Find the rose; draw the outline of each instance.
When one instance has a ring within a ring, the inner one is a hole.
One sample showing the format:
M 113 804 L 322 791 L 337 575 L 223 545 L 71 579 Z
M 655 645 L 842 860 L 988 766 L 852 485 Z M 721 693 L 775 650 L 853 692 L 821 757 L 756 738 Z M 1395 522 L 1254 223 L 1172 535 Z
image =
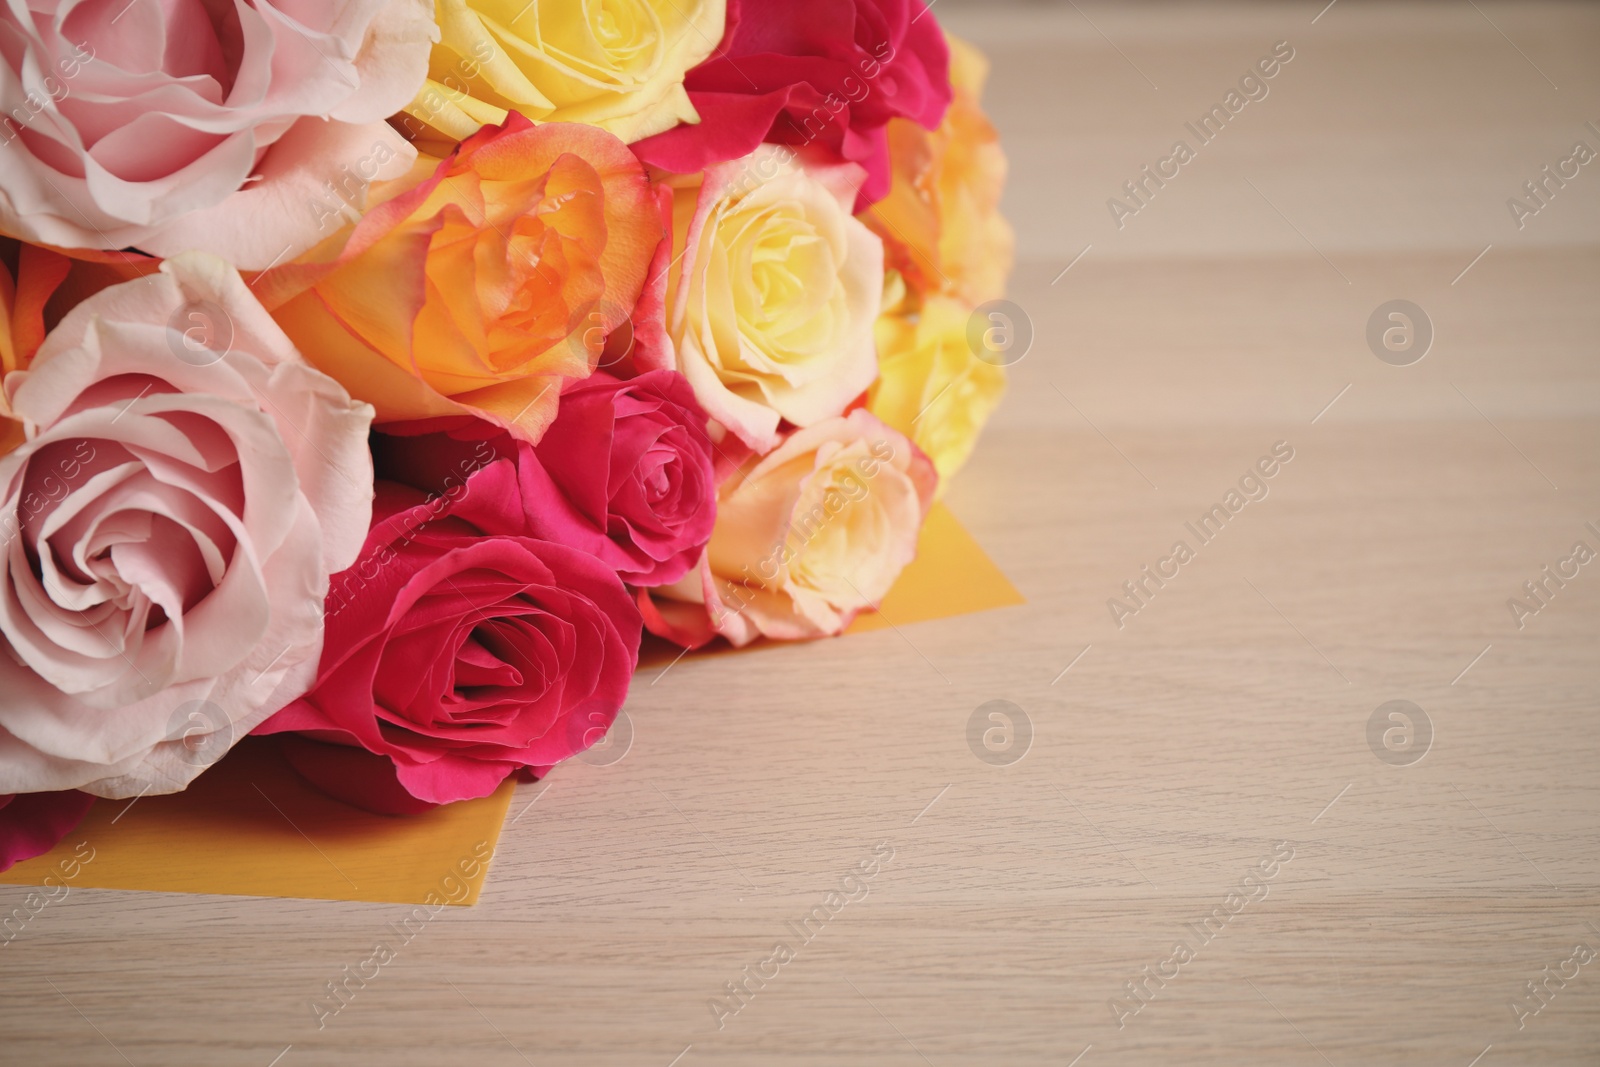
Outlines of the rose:
M 425 423 L 393 427 L 375 443 L 379 475 L 433 493 L 448 493 L 488 457 L 514 454 L 526 519 L 532 535 L 583 550 L 601 559 L 631 585 L 650 586 L 676 581 L 696 563 L 710 535 L 715 516 L 716 484 L 704 414 L 684 379 L 674 371 L 652 371 L 624 381 L 603 372 L 567 383 L 556 419 L 536 447 L 515 440 L 480 421 L 436 432 L 399 436 L 431 428 Z
M 10 372 L 26 366 L 43 338 L 43 302 L 60 278 L 50 279 L 38 267 L 25 271 L 19 261 L 16 270 L 0 265 L 0 381 Z M 0 388 L 0 457 L 22 444 L 23 426 L 13 418 L 3 392 Z M 35 246 L 20 245 L 18 259 Z M 43 249 L 37 250 L 55 259 L 66 259 Z M 7 241 L 0 245 L 17 246 L 17 242 Z M 18 280 L 26 286 L 19 293 Z
M 627 382 L 600 373 L 585 381 L 572 383 L 562 395 L 560 415 L 534 450 L 537 462 L 524 466 L 524 501 L 530 504 L 529 521 L 537 536 L 587 550 L 614 568 L 625 581 L 642 587 L 677 581 L 697 562 L 715 523 L 716 486 L 705 414 L 685 379 L 674 371 L 650 371 Z
M 0 237 L 0 376 L 13 370 L 26 369 L 48 333 L 72 308 L 106 287 L 158 272 L 161 261 L 140 253 L 75 249 L 66 251 Z
M 698 118 L 682 85 L 685 73 L 710 55 L 723 35 L 725 0 L 615 0 L 602 4 L 531 4 L 523 0 L 439 0 L 437 15 L 443 38 L 433 49 L 428 80 L 411 104 L 401 125 L 428 140 L 429 128 L 452 140 L 463 140 L 483 126 L 503 123 L 510 108 L 538 121 L 574 121 L 597 126 L 631 142 Z
M 721 488 L 717 523 L 700 569 L 644 603 L 652 631 L 689 645 L 701 644 L 714 632 L 741 646 L 761 636 L 788 640 L 837 634 L 861 611 L 876 606 L 915 555 L 920 529 L 935 493 L 937 476 L 931 463 L 904 436 L 861 409 L 796 432 L 768 455 L 750 459 Z
M 914 443 L 929 456 L 938 471 L 941 490 L 969 456 L 986 421 L 998 405 L 1005 387 L 1004 369 L 974 355 L 967 336 L 970 309 L 949 297 L 932 297 L 916 315 L 884 314 L 877 325 L 880 377 L 871 390 L 867 408 L 888 425 L 910 436 Z
M 366 440 L 372 411 L 305 363 L 231 268 L 214 257 L 189 252 L 164 262 L 160 273 L 107 288 L 73 309 L 43 342 L 29 369 L 6 376 L 5 395 L 28 436 L 0 465 L 0 793 L 80 788 L 110 798 L 179 790 L 218 752 L 309 685 L 322 642 L 321 609 L 329 574 L 353 560 L 369 523 L 372 475 Z
M 95 797 L 83 792 L 69 790 L 0 796 L 0 871 L 4 871 L 18 863 L 49 851 L 78 826 L 94 802 Z M 8 935 L 0 940 L 7 941 L 16 934 L 8 927 L 0 926 L 0 931 Z
M 158 272 L 160 261 L 139 253 L 74 249 L 69 252 L 0 237 L 0 375 L 28 367 L 49 331 L 74 307 L 101 290 L 115 284 Z
M 77 250 L 70 256 L 57 250 L 0 237 L 0 379 L 8 372 L 28 367 L 50 329 L 71 308 L 107 286 L 156 272 L 160 262 L 138 253 Z M 7 400 L 0 389 L 0 456 L 22 443 L 22 425 L 11 418 Z
M 0 264 L 0 378 L 11 371 L 26 368 L 46 336 L 45 306 L 70 271 L 71 259 L 50 249 L 8 240 L 1 242 L 10 264 Z M 5 399 L 0 395 L 0 411 L 4 410 Z
M 258 269 L 301 252 L 322 238 L 325 219 L 311 206 L 329 183 L 343 187 L 357 209 L 367 181 L 405 172 L 412 150 L 382 121 L 411 98 L 424 78 L 429 44 L 437 35 L 424 0 L 345 0 L 284 6 L 280 0 L 209 4 L 194 0 L 116 4 L 40 0 L 9 6 L 0 16 L 4 76 L 0 81 L 0 230 L 41 244 L 100 249 L 136 248 L 163 257 L 194 247 L 221 255 L 241 268 Z
M 27 368 L 48 332 L 44 309 L 68 275 L 73 261 L 58 251 L 7 239 L 0 239 L 0 379 L 12 371 Z M 0 414 L 9 418 L 8 403 L 0 389 Z M 0 446 L 0 453 L 10 450 Z
M 674 192 L 673 249 L 681 254 L 667 280 L 666 323 L 680 369 L 708 414 L 758 452 L 778 444 L 780 419 L 802 427 L 838 415 L 871 384 L 877 373 L 872 324 L 878 313 L 883 286 L 882 243 L 849 213 L 859 169 L 851 165 L 803 165 L 790 149 L 764 145 L 748 158 L 712 167 L 705 175 L 668 178 Z
M 377 408 L 379 422 L 479 414 L 533 442 L 554 417 L 563 376 L 585 377 L 601 353 L 606 335 L 628 319 L 662 232 L 660 210 L 640 165 L 619 140 L 603 131 L 567 122 L 537 127 L 514 114 L 504 126 L 484 129 L 444 160 L 423 159 L 411 177 L 352 228 L 336 235 L 299 263 L 277 268 L 257 280 L 264 302 L 309 359 Z
M 979 106 L 989 64 L 975 48 L 952 36 L 949 40 L 954 98 L 939 127 L 931 132 L 906 119 L 891 119 L 888 130 L 893 181 L 887 196 L 873 205 L 862 218 L 883 238 L 889 264 L 900 271 L 917 294 L 948 293 L 973 306 L 1003 296 L 1013 254 L 1015 236 L 998 209 L 1008 167 L 997 134 Z
M 614 570 L 591 554 L 530 535 L 515 462 L 498 457 L 438 498 L 408 487 L 380 481 L 375 519 L 359 562 L 334 580 L 333 596 L 342 608 L 329 614 L 326 645 L 314 687 L 258 729 L 259 733 L 303 732 L 311 739 L 347 746 L 295 761 L 316 780 L 338 779 L 328 761 L 369 783 L 360 794 L 344 789 L 337 794 L 376 810 L 394 811 L 488 795 L 512 772 L 528 767 L 540 771 L 582 750 L 602 736 L 623 703 L 636 661 L 641 627 L 637 609 Z M 373 784 L 375 761 L 367 752 L 390 764 Z
M 867 175 L 854 208 L 858 211 L 884 195 L 890 184 L 886 125 L 892 117 L 907 117 L 929 129 L 936 127 L 950 99 L 947 50 L 943 36 L 921 0 L 816 0 L 810 3 L 759 3 L 729 0 L 726 35 L 716 54 L 689 73 L 684 86 L 702 122 L 678 126 L 633 146 L 644 161 L 676 173 L 693 173 L 752 152 L 763 140 L 796 146 L 815 145 L 865 168 Z

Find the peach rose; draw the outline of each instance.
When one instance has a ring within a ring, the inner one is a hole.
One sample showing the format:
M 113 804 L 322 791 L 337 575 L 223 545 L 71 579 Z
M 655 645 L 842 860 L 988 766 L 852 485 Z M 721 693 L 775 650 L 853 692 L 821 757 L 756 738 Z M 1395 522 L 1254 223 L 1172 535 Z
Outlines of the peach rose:
M 297 255 L 326 236 L 315 204 L 336 188 L 339 211 L 359 211 L 368 181 L 404 173 L 413 150 L 383 121 L 416 94 L 436 32 L 426 0 L 327 0 L 323 2 L 167 0 L 119 4 L 37 0 L 0 10 L 0 143 L 0 231 L 41 244 L 94 249 L 134 248 L 163 257 L 194 247 L 217 254 L 248 270 Z
M 330 575 L 355 561 L 369 525 L 374 480 L 367 440 L 372 411 L 304 362 L 231 267 L 208 254 L 186 253 L 166 261 L 158 274 L 109 287 L 73 309 L 47 336 L 28 369 L 7 374 L 3 391 L 27 438 L 0 463 L 0 794 L 79 788 L 107 798 L 178 791 L 242 735 L 310 687 L 324 642 L 322 612 Z
M 900 270 L 916 294 L 947 293 L 974 305 L 1002 296 L 1014 253 L 1014 233 L 998 209 L 1008 167 L 995 130 L 981 110 L 980 101 L 989 63 L 975 48 L 948 34 L 954 98 L 939 128 L 932 132 L 905 118 L 895 118 L 888 125 L 893 184 L 888 195 L 863 214 L 863 219 L 884 239 L 889 265 Z
M 438 0 L 436 15 L 443 37 L 433 50 L 428 79 L 400 122 L 425 144 L 439 134 L 452 141 L 468 138 L 482 126 L 503 123 L 511 110 L 537 121 L 581 122 L 600 127 L 629 143 L 699 118 L 683 86 L 685 74 L 712 53 L 723 36 L 726 0 L 607 0 L 603 3 L 530 3 L 526 0 Z
M 740 646 L 757 638 L 800 639 L 838 634 L 860 611 L 876 607 L 915 554 L 920 530 L 935 493 L 938 476 L 929 460 L 905 437 L 862 409 L 798 430 L 769 454 L 748 460 L 721 488 L 715 529 L 699 570 L 680 582 L 654 591 L 664 601 L 642 602 L 651 630 L 688 644 L 702 643 L 713 630 Z
M 941 492 L 955 472 L 966 462 L 983 427 L 999 403 L 1005 387 L 1005 371 L 973 353 L 968 339 L 969 309 L 952 298 L 934 296 L 915 314 L 885 313 L 877 325 L 880 377 L 869 394 L 868 409 L 890 426 L 906 434 L 931 459 L 939 473 Z
M 803 428 L 840 415 L 878 374 L 873 329 L 883 293 L 883 246 L 879 239 L 850 213 L 863 173 L 855 164 L 807 164 L 790 148 L 766 144 L 748 157 L 711 167 L 703 176 L 668 177 L 674 192 L 673 248 L 678 266 L 667 278 L 666 323 L 678 365 L 710 416 L 759 453 L 777 446 L 783 420 Z
M 269 272 L 256 281 L 264 303 L 307 357 L 376 409 L 379 422 L 476 413 L 534 443 L 555 415 L 562 378 L 588 376 L 608 334 L 628 319 L 663 231 L 660 209 L 640 164 L 617 138 L 593 127 L 565 123 L 537 126 L 515 114 L 503 126 L 483 129 L 443 161 L 427 157 L 355 226 L 332 237 L 296 263 Z

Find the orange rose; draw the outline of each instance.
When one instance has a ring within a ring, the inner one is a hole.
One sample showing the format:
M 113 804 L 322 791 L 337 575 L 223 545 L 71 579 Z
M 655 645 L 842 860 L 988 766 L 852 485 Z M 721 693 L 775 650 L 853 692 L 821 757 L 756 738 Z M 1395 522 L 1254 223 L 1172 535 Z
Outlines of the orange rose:
M 597 128 L 564 122 L 534 126 L 518 114 L 499 127 L 486 127 L 443 160 L 422 156 L 410 176 L 377 193 L 381 199 L 360 222 L 328 239 L 297 262 L 265 273 L 254 284 L 264 303 L 309 360 L 376 408 L 379 422 L 464 414 L 478 414 L 530 441 L 536 441 L 555 415 L 562 378 L 588 376 L 609 333 L 628 319 L 664 231 L 655 196 L 638 161 L 618 138 Z
M 898 269 L 918 296 L 939 292 L 975 305 L 1002 296 L 1013 257 L 1014 234 L 998 208 L 1008 166 L 996 132 L 980 108 L 981 92 L 988 73 L 988 62 L 975 48 L 948 34 L 954 97 L 939 128 L 931 133 L 908 119 L 893 118 L 888 125 L 892 174 L 891 192 L 861 216 L 885 241 L 888 266 Z
M 70 254 L 51 248 L 8 239 L 0 241 L 0 379 L 14 370 L 27 369 L 49 330 L 73 307 L 102 288 L 155 271 L 161 261 L 135 253 L 73 250 Z M 5 393 L 0 390 L 0 456 L 11 451 L 23 441 L 22 425 L 12 419 Z
M 22 365 L 22 357 L 18 353 L 18 315 L 16 311 L 16 285 L 11 278 L 11 271 L 0 266 L 0 380 Z M 0 457 L 22 444 L 22 424 L 11 417 L 11 404 L 6 402 L 5 390 L 0 390 Z
M 65 275 L 70 262 L 66 257 L 35 246 L 10 242 L 14 251 L 16 266 L 0 265 L 0 378 L 13 371 L 26 368 L 45 336 L 44 305 Z M 0 391 L 0 413 L 7 413 L 5 395 Z

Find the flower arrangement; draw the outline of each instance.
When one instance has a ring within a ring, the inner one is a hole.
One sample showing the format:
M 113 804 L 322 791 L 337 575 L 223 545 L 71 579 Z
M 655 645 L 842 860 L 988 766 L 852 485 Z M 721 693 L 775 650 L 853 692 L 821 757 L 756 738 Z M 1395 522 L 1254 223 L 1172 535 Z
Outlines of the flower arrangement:
M 912 557 L 931 503 L 965 460 L 1004 386 L 1004 372 L 968 342 L 974 309 L 1002 294 L 1013 238 L 997 209 L 1006 163 L 980 106 L 985 60 L 943 31 L 921 0 L 545 0 L 339 0 L 84 4 L 42 0 L 0 15 L 0 432 L 0 869 L 51 848 L 93 801 L 180 791 L 246 734 L 274 734 L 296 771 L 332 796 L 395 815 L 489 794 L 510 776 L 539 776 L 602 738 L 625 701 L 645 631 L 685 646 L 827 637 L 879 602 Z

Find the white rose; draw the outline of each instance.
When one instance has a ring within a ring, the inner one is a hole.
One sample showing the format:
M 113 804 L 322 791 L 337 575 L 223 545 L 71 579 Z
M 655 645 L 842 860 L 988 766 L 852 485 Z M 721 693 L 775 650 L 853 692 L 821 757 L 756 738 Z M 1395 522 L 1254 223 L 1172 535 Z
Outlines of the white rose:
M 880 308 L 884 275 L 882 242 L 850 213 L 863 172 L 853 164 L 806 165 L 784 146 L 765 145 L 746 158 L 711 167 L 703 177 L 669 178 L 674 190 L 674 256 L 679 257 L 668 279 L 667 331 L 676 350 L 676 362 L 710 416 L 760 453 L 778 445 L 781 420 L 802 428 L 842 414 L 847 405 L 870 386 L 878 373 L 873 327 Z

